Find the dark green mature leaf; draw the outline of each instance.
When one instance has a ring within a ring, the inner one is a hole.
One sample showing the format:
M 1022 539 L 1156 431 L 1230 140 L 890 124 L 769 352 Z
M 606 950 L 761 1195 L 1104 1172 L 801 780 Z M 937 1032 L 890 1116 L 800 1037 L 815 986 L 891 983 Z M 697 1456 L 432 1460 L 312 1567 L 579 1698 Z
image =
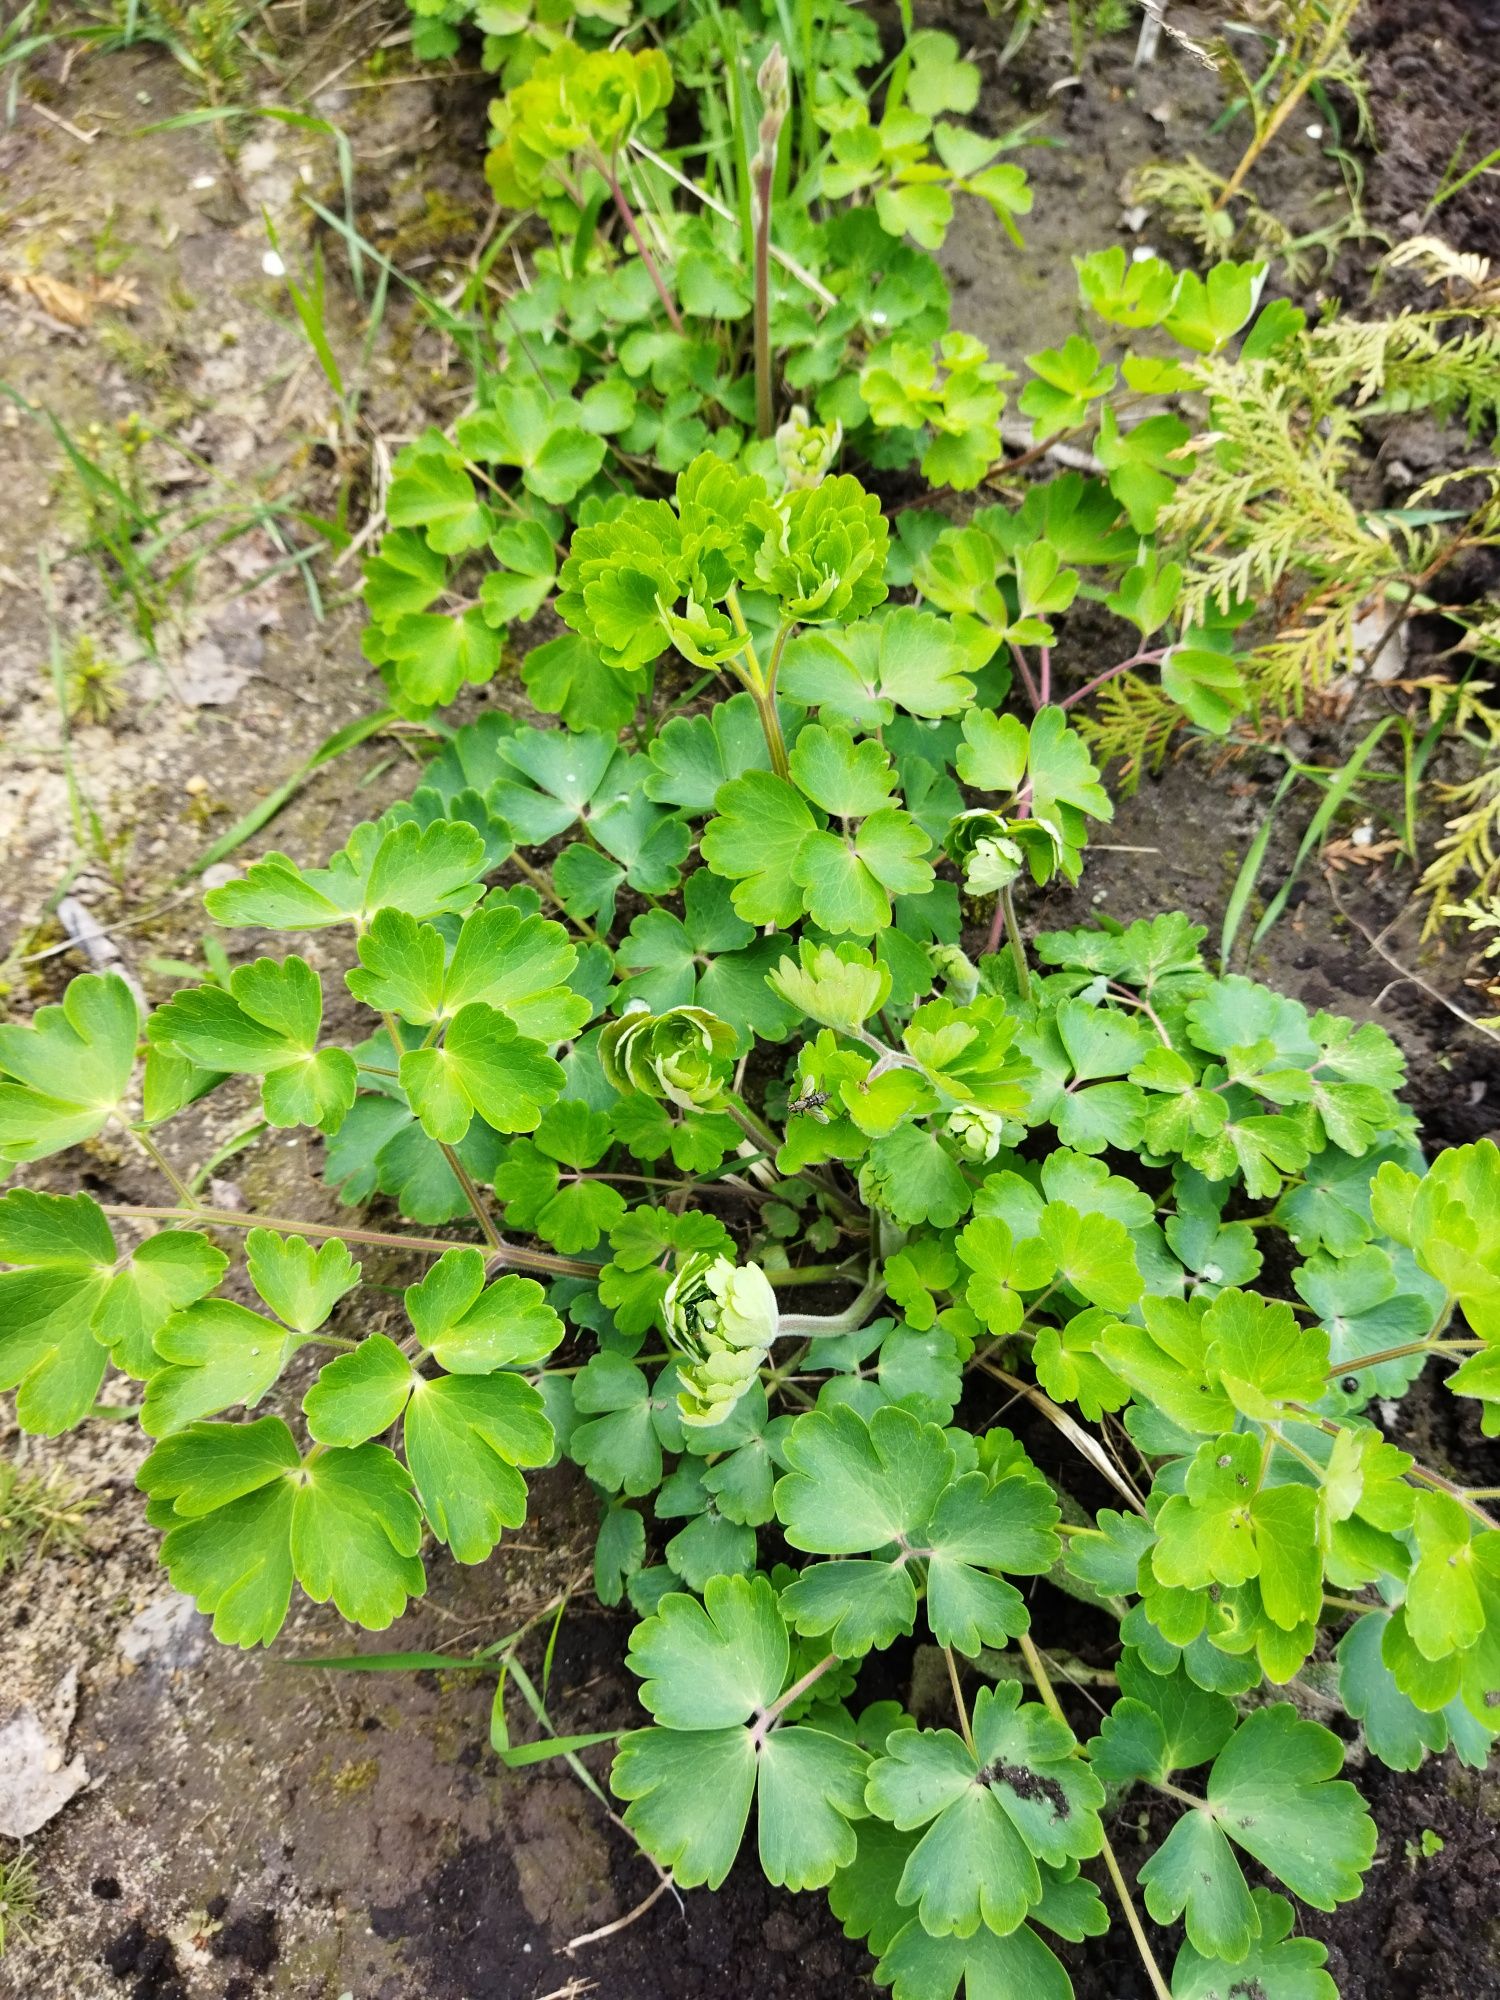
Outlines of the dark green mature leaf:
M 757 1791 L 760 1859 L 771 1882 L 796 1889 L 822 1886 L 855 1855 L 850 1819 L 862 1816 L 866 1754 L 853 1743 L 811 1727 L 745 1728 L 773 1705 L 787 1678 L 792 1656 L 773 1587 L 765 1577 L 716 1576 L 707 1580 L 703 1601 L 672 1593 L 633 1634 L 627 1663 L 642 1677 L 641 1700 L 662 1726 L 625 1737 L 611 1773 L 612 1788 L 631 1803 L 624 1818 L 646 1846 L 685 1885 L 719 1886 L 734 1862 Z
M 1338 1988 L 1324 1968 L 1328 1950 L 1314 1939 L 1292 1936 L 1294 1913 L 1289 1901 L 1259 1886 L 1251 1892 L 1260 1931 L 1246 1958 L 1230 1966 L 1201 1955 L 1189 1940 L 1180 1950 L 1172 1974 L 1172 2000 L 1244 2000 L 1244 1996 L 1264 1996 L 1264 2000 L 1338 2000 Z
M 834 1650 L 851 1658 L 889 1643 L 914 1625 L 918 1582 L 925 1581 L 928 1619 L 937 1641 L 974 1656 L 983 1645 L 1002 1645 L 1027 1626 L 1020 1594 L 995 1571 L 1034 1575 L 1050 1567 L 1058 1552 L 1055 1505 L 1045 1484 L 1022 1473 L 993 1485 L 982 1471 L 958 1475 L 957 1461 L 939 1426 L 923 1423 L 908 1409 L 893 1405 L 876 1410 L 868 1421 L 847 1405 L 812 1412 L 796 1420 L 781 1445 L 790 1472 L 776 1485 L 775 1508 L 793 1547 L 848 1559 L 882 1551 L 874 1559 L 814 1564 L 782 1593 L 782 1606 L 802 1634 L 829 1635 Z
M 971 1938 L 981 1925 L 1001 1936 L 1016 1930 L 1044 1893 L 1039 1861 L 1056 1866 L 1097 1852 L 1103 1836 L 1099 1816 L 1105 1791 L 1090 1769 L 1073 1755 L 1075 1742 L 1069 1729 L 1037 1703 L 1022 1704 L 1017 1682 L 979 1690 L 971 1719 L 974 1749 L 952 1731 L 894 1731 L 870 1771 L 866 1798 L 871 1811 L 904 1831 L 927 1828 L 906 1861 L 897 1891 L 897 1901 L 916 1910 L 923 1929 L 937 1937 Z
M 1140 1873 L 1148 1908 L 1157 1921 L 1168 1922 L 1185 1913 L 1189 1941 L 1202 1956 L 1241 1965 L 1262 1935 L 1263 1905 L 1253 1901 L 1229 1842 L 1236 1842 L 1303 1900 L 1325 1911 L 1358 1895 L 1375 1848 L 1376 1830 L 1354 1786 L 1334 1776 L 1343 1763 L 1343 1747 L 1331 1731 L 1298 1716 L 1290 1704 L 1280 1703 L 1249 1714 L 1214 1756 L 1203 1805 L 1186 1812 Z M 1153 1698 L 1150 1676 L 1136 1676 L 1122 1730 L 1135 1737 L 1141 1728 L 1136 1710 L 1193 1700 L 1201 1722 L 1186 1721 L 1181 1707 L 1162 1727 L 1167 1741 L 1204 1762 L 1223 1723 L 1222 1711 L 1202 1707 L 1216 1698 L 1190 1694 L 1180 1675 Z

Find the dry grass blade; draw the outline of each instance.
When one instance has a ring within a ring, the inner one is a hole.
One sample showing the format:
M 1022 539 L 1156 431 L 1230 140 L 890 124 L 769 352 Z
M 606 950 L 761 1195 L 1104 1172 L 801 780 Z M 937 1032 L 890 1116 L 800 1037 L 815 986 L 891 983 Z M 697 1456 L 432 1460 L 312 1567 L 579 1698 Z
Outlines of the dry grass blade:
M 1048 1421 L 1053 1424 L 1114 1488 L 1134 1511 L 1144 1516 L 1146 1512 L 1144 1501 L 1131 1482 L 1095 1437 L 1037 1387 L 1024 1381 L 987 1359 L 981 1359 L 979 1365 L 988 1373 L 1031 1402 Z

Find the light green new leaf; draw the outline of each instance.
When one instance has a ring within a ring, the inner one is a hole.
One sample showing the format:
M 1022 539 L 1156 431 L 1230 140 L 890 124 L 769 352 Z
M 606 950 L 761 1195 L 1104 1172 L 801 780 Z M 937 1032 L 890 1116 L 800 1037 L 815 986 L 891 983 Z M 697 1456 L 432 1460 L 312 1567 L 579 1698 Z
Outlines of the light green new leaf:
M 250 864 L 243 877 L 207 893 L 204 906 L 218 923 L 291 931 L 370 921 L 381 909 L 395 909 L 420 919 L 467 910 L 480 897 L 486 862 L 486 843 L 475 827 L 461 821 L 440 819 L 421 826 L 414 820 L 360 824 L 324 869 L 304 870 L 287 856 L 273 851 Z
M 172 1314 L 214 1289 L 227 1265 L 227 1257 L 195 1232 L 162 1231 L 122 1258 L 105 1217 L 88 1195 L 65 1197 L 15 1190 L 0 1198 L 0 1262 L 15 1267 L 0 1274 L 0 1387 L 18 1389 L 16 1413 L 23 1430 L 54 1436 L 78 1423 L 92 1408 L 108 1359 L 139 1380 L 160 1366 L 153 1339 Z
M 400 1418 L 417 1377 L 411 1362 L 386 1334 L 372 1333 L 354 1351 L 339 1354 L 325 1364 L 316 1381 L 307 1389 L 302 1405 L 310 1434 L 317 1443 L 345 1447 L 356 1445 L 381 1434 Z
M 118 975 L 83 974 L 71 981 L 61 1004 L 41 1006 L 29 1024 L 0 1023 L 0 1163 L 33 1161 L 94 1136 L 122 1103 L 130 1084 L 140 1027 L 137 1003 L 130 989 Z
M 285 1620 L 293 1581 L 290 1539 L 295 1496 L 291 1477 L 300 1467 L 299 1455 L 287 1425 L 276 1416 L 244 1424 L 198 1424 L 159 1443 L 141 1467 L 136 1481 L 165 1516 L 161 1555 L 174 1587 L 193 1598 L 201 1611 L 212 1615 L 215 1638 L 245 1648 L 271 1642 Z
M 1280 1419 L 1288 1402 L 1317 1402 L 1323 1393 L 1330 1358 L 1327 1335 L 1319 1328 L 1302 1328 L 1288 1306 L 1237 1290 L 1224 1290 L 1212 1301 L 1201 1324 L 1208 1341 L 1207 1363 L 1239 1411 L 1262 1422 Z
M 429 1138 L 452 1145 L 464 1137 L 476 1113 L 497 1131 L 508 1133 L 534 1129 L 546 1106 L 559 1095 L 565 1074 L 539 1041 L 520 1034 L 510 1017 L 484 1002 L 470 1002 L 455 1015 L 440 1046 L 406 1051 L 399 1059 L 401 1085 Z
M 312 967 L 297 955 L 280 962 L 266 957 L 234 969 L 227 988 L 208 986 L 180 991 L 151 1017 L 150 1037 L 202 1068 L 262 1077 L 262 1109 L 273 1126 L 312 1125 L 334 1133 L 354 1100 L 358 1076 L 353 1056 L 345 1048 L 317 1048 L 323 1009 L 321 982 Z
M 496 1369 L 533 1366 L 550 1354 L 563 1338 L 563 1322 L 545 1299 L 542 1287 L 534 1280 L 510 1273 L 485 1286 L 485 1260 L 479 1249 L 464 1245 L 444 1253 L 420 1281 L 404 1293 L 405 1308 L 418 1337 L 444 1370 L 452 1374 L 483 1375 Z
M 296 1480 L 290 1530 L 293 1567 L 299 1584 L 318 1603 L 332 1601 L 342 1616 L 371 1630 L 384 1629 L 405 1611 L 408 1599 L 425 1594 L 425 1573 L 419 1557 L 423 1528 L 410 1473 L 388 1449 L 371 1442 L 346 1450 L 328 1450 L 306 1462 Z
M 253 1406 L 269 1391 L 298 1344 L 298 1338 L 267 1317 L 226 1299 L 203 1300 L 172 1316 L 155 1336 L 156 1351 L 166 1364 L 148 1379 L 140 1417 L 141 1428 L 151 1437 L 163 1437 L 235 1405 Z
M 486 1376 L 449 1376 L 414 1379 L 403 1428 L 405 1453 L 422 1505 L 434 1530 L 461 1563 L 478 1563 L 491 1554 L 504 1528 L 520 1526 L 526 1515 L 526 1486 L 516 1467 L 545 1465 L 552 1456 L 555 1436 L 536 1388 L 512 1373 L 501 1372 Z
M 791 871 L 806 838 L 816 830 L 813 816 L 794 786 L 768 772 L 752 771 L 723 785 L 714 800 L 717 815 L 705 828 L 701 843 L 702 857 L 713 872 L 734 882 L 733 907 L 747 923 L 789 927 L 803 914 L 803 895 Z
M 246 1234 L 248 1274 L 259 1297 L 284 1324 L 301 1334 L 311 1334 L 324 1324 L 340 1298 L 360 1284 L 360 1267 L 342 1241 L 333 1237 L 315 1248 L 300 1236 L 284 1237 L 261 1227 Z

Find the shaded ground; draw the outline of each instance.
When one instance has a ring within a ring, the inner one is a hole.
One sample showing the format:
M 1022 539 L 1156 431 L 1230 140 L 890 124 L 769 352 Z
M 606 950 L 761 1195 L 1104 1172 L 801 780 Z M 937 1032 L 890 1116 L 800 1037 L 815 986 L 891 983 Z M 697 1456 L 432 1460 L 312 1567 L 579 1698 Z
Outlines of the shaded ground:
M 379 1641 L 304 1606 L 269 1657 L 225 1653 L 165 1584 L 131 1484 L 141 1441 L 94 1430 L 26 1454 L 67 1470 L 99 1500 L 84 1554 L 51 1554 L 0 1589 L 1 1712 L 79 1670 L 81 1701 L 70 1744 L 92 1782 L 35 1843 L 45 1901 L 42 1929 L 0 1964 L 0 1993 L 32 2000 L 535 2000 L 592 1993 L 618 2000 L 859 1994 L 868 1958 L 842 1938 L 822 1898 L 769 1891 L 750 1857 L 718 1897 L 663 1898 L 637 1923 L 566 1955 L 568 1940 L 621 1919 L 653 1888 L 654 1874 L 563 1767 L 506 1777 L 487 1749 L 491 1680 L 454 1674 L 347 1675 L 292 1666 L 295 1656 L 384 1646 L 466 1653 L 572 1591 L 547 1696 L 559 1729 L 610 1729 L 637 1719 L 621 1656 L 629 1619 L 597 1610 L 588 1593 L 593 1506 L 566 1470 L 537 1481 L 532 1525 L 477 1573 L 434 1562 L 429 1597 Z M 340 201 L 327 139 L 272 124 L 246 134 L 232 171 L 208 126 L 141 136 L 138 127 L 198 101 L 168 58 L 147 53 L 44 68 L 37 93 L 88 142 L 25 108 L 0 140 L 0 267 L 128 283 L 138 297 L 71 331 L 31 295 L 0 290 L 0 374 L 106 455 L 132 410 L 145 410 L 196 456 L 147 451 L 151 493 L 238 501 L 249 491 L 330 513 L 344 475 L 364 481 L 371 429 L 391 446 L 463 397 L 463 375 L 438 343 L 393 310 L 377 344 L 362 429 L 344 432 L 296 331 L 273 320 L 262 205 L 301 252 L 290 210 L 299 185 Z M 374 698 L 343 570 L 322 566 L 323 620 L 267 530 L 236 537 L 169 599 L 150 658 L 89 564 L 61 559 L 79 502 L 55 439 L 0 415 L 0 568 L 8 609 L 1 636 L 0 939 L 19 956 L 59 937 L 48 907 L 66 887 L 104 924 L 167 907 L 116 941 L 126 967 L 153 989 L 152 956 L 198 953 L 197 892 L 174 881 L 213 839 Z M 1128 38 L 1093 53 L 1082 86 L 1048 94 L 1071 67 L 1065 33 L 1043 27 L 1005 74 L 993 62 L 1004 30 L 976 8 L 962 16 L 992 75 L 983 108 L 997 130 L 1044 111 L 1061 147 L 1026 154 L 1038 193 L 1025 253 L 1015 254 L 977 208 L 966 210 L 948 251 L 961 321 L 1011 358 L 1072 329 L 1071 252 L 1119 239 L 1129 171 L 1191 147 L 1223 168 L 1241 133 L 1201 138 L 1218 105 L 1212 81 L 1171 45 L 1149 73 L 1132 72 Z M 1383 1837 L 1368 1894 L 1340 1915 L 1306 1920 L 1329 1944 L 1344 2000 L 1473 2000 L 1496 1991 L 1494 1785 L 1437 1760 L 1415 1777 L 1362 1773 Z M 357 55 L 383 33 L 377 11 L 306 67 L 299 89 L 357 58 L 316 100 L 354 139 L 361 227 L 432 284 L 472 245 L 484 86 L 401 81 L 365 92 Z M 1317 1005 L 1384 1022 L 1408 1051 L 1415 1102 L 1434 1141 L 1463 1141 L 1493 1127 L 1493 1048 L 1374 954 L 1317 874 L 1252 969 Z M 1092 855 L 1085 889 L 1027 912 L 1036 926 L 1178 906 L 1212 927 L 1282 766 L 1262 756 L 1226 769 L 1174 764 L 1120 811 L 1112 851 Z M 1408 228 L 1495 77 L 1475 58 L 1494 7 L 1375 0 L 1364 19 L 1385 153 L 1369 165 L 1365 209 L 1380 228 Z M 411 782 L 408 752 L 391 738 L 365 745 L 312 781 L 258 843 L 320 853 Z M 121 666 L 125 704 L 109 723 L 74 726 L 72 796 L 48 679 L 48 606 L 35 581 L 38 543 L 55 555 L 53 622 L 65 653 L 82 631 Z M 301 1138 L 226 1163 L 252 1205 L 319 1219 L 333 1207 Z M 1318 225 L 1337 172 L 1297 126 L 1258 182 L 1262 199 Z M 1070 1953 L 1081 2000 L 1133 2000 L 1140 1978 L 1117 1937 Z M 1400 1417 L 1432 1461 L 1465 1468 L 1479 1452 L 1436 1392 Z M 1349 877 L 1338 895 L 1372 935 L 1400 914 L 1406 877 Z M 1439 212 L 1458 247 L 1497 250 L 1491 180 Z M 20 1005 L 49 996 L 80 961 L 69 954 L 9 968 Z M 1426 958 L 1399 926 L 1386 946 L 1441 992 L 1461 994 L 1460 967 Z M 98 1150 L 91 1185 L 140 1200 L 151 1185 L 135 1162 Z M 1310 717 L 1298 748 L 1331 762 L 1347 747 L 1345 723 Z M 1290 817 L 1268 853 L 1266 880 L 1280 880 L 1302 826 Z M 225 1096 L 203 1147 L 231 1137 L 245 1106 Z M 1040 1629 L 1089 1644 L 1060 1599 Z M 338 331 L 353 354 L 357 319 L 338 271 Z M 1129 1867 L 1135 1808 L 1116 1830 Z M 278 517 L 294 548 L 314 531 Z M 1424 1829 L 1446 1844 L 1422 1858 Z

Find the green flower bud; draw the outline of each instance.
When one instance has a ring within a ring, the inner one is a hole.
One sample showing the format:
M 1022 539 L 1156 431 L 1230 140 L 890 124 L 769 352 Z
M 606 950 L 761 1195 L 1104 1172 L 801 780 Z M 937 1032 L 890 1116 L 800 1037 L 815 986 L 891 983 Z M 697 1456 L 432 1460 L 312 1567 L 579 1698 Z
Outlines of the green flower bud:
M 758 1264 L 736 1265 L 727 1258 L 703 1251 L 688 1258 L 675 1273 L 664 1295 L 660 1316 L 668 1342 L 679 1356 L 679 1410 L 685 1423 L 704 1427 L 723 1421 L 753 1384 L 775 1338 L 779 1322 L 779 1310 L 773 1288 Z
M 599 1046 L 601 1065 L 609 1082 L 621 1095 L 636 1092 L 663 1099 L 682 1109 L 705 1108 L 717 1102 L 726 1085 L 737 1042 L 734 1030 L 706 1009 L 684 1005 L 654 1015 L 639 1001 L 601 1031 Z
M 987 1162 L 995 1157 L 1004 1141 L 1006 1120 L 999 1114 L 975 1104 L 954 1110 L 947 1118 L 947 1131 L 967 1158 L 977 1163 Z
M 954 817 L 944 844 L 949 857 L 962 867 L 966 890 L 973 895 L 997 892 L 1010 886 L 1020 874 L 1026 857 L 1013 836 L 1007 819 L 984 808 L 973 809 Z
M 819 484 L 838 457 L 843 442 L 843 425 L 838 419 L 822 424 L 814 423 L 806 406 L 794 405 L 787 419 L 775 432 L 776 455 L 788 490 L 811 488 Z
M 958 945 L 935 942 L 928 946 L 928 955 L 934 971 L 944 982 L 952 998 L 960 1005 L 967 1005 L 978 996 L 980 981 L 979 970 Z

